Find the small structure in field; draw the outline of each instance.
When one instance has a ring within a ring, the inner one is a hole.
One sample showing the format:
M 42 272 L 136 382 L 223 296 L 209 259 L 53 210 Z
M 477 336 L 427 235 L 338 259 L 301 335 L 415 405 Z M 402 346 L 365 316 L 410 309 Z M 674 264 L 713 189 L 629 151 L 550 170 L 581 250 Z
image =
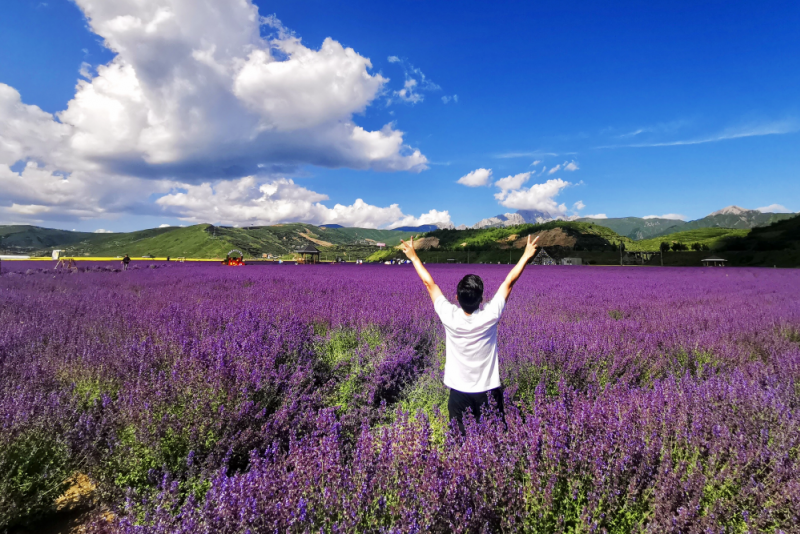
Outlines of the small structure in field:
M 701 260 L 704 266 L 718 267 L 724 267 L 727 260 L 721 258 L 717 258 L 711 257 L 713 258 L 707 258 Z
M 543 247 L 534 257 L 531 263 L 534 265 L 557 265 L 556 261 L 548 254 Z
M 578 257 L 565 257 L 567 258 L 562 258 L 561 263 L 561 265 L 582 265 L 582 258 Z
M 244 257 L 242 252 L 236 249 L 230 251 L 227 255 L 225 260 L 222 261 L 223 265 L 234 266 L 245 266 Z
M 309 243 L 298 249 L 296 253 L 301 255 L 300 263 L 319 263 L 320 257 L 320 251 L 315 247 Z M 310 256 L 307 262 L 306 260 L 306 256 Z

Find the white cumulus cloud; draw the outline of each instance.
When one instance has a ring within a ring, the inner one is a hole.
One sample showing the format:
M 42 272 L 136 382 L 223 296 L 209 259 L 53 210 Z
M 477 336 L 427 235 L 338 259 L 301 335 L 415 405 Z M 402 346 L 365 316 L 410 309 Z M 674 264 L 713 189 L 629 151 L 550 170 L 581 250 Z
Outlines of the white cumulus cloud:
M 0 161 L 0 216 L 4 213 L 28 215 L 33 222 L 40 222 L 45 215 L 49 220 L 89 219 L 108 216 L 114 214 L 135 212 L 142 214 L 152 213 L 156 208 L 147 198 L 150 194 L 170 191 L 170 182 L 163 180 L 145 180 L 128 176 L 108 175 L 81 170 L 70 173 L 59 172 L 54 166 L 30 161 L 18 172 L 12 171 L 7 163 Z
M 585 208 L 585 205 L 580 199 L 573 204 L 573 210 L 578 211 L 579 211 Z
M 48 206 L 33 204 L 22 205 L 15 203 L 4 210 L 8 213 L 17 214 L 27 216 L 34 216 L 47 213 L 52 209 Z
M 586 215 L 582 216 L 582 218 L 601 219 L 608 219 L 607 215 L 603 213 L 598 213 L 600 214 L 594 214 Z
M 75 94 L 65 109 L 54 116 L 33 105 L 23 103 L 16 89 L 0 83 L 0 213 L 18 213 L 67 219 L 100 217 L 123 213 L 159 213 L 164 204 L 154 205 L 149 199 L 181 184 L 189 186 L 262 174 L 273 177 L 304 165 L 388 171 L 420 171 L 427 168 L 427 158 L 418 150 L 405 145 L 403 132 L 390 123 L 377 130 L 366 130 L 353 120 L 385 92 L 388 79 L 371 71 L 371 60 L 329 37 L 319 47 L 307 46 L 273 16 L 262 18 L 252 0 L 117 0 L 113 1 L 75 0 L 92 30 L 115 56 L 107 65 L 82 64 Z M 10 170 L 20 162 L 28 162 L 21 173 Z M 420 72 L 414 79 L 434 87 Z M 272 29 L 273 34 L 262 38 L 262 28 Z
M 570 171 L 570 172 L 579 170 L 579 165 L 574 160 L 572 161 L 563 163 L 563 167 L 565 171 Z
M 379 94 L 387 80 L 379 74 L 370 74 L 371 61 L 328 37 L 319 49 L 309 48 L 282 27 L 276 18 L 259 19 L 257 8 L 249 1 L 210 0 L 200 3 L 189 0 L 120 0 L 113 2 L 75 0 L 88 19 L 90 27 L 116 55 L 110 64 L 97 67 L 97 76 L 89 81 L 79 81 L 76 96 L 58 118 L 74 128 L 70 147 L 85 158 L 110 160 L 122 168 L 143 174 L 197 175 L 200 168 L 221 177 L 235 164 L 250 172 L 258 164 L 309 164 L 385 170 L 420 170 L 426 166 L 425 156 L 402 145 L 402 134 L 388 125 L 382 130 L 367 132 L 352 121 L 353 114 L 363 111 Z M 259 35 L 262 21 L 278 29 L 278 36 L 266 40 Z
M 513 175 L 511 175 L 496 181 L 494 185 L 501 189 L 501 193 L 495 194 L 496 198 L 500 198 L 506 191 L 520 189 L 525 182 L 527 182 L 531 175 L 530 171 Z
M 67 148 L 66 143 L 72 131 L 70 127 L 55 121 L 53 115 L 43 111 L 39 107 L 22 103 L 19 92 L 10 86 L 0 83 L 0 163 L 10 166 L 19 161 L 30 159 L 43 159 L 46 155 L 49 159 L 62 160 L 66 159 Z
M 401 226 L 418 226 L 430 224 L 435 224 L 439 226 L 452 226 L 452 222 L 448 211 L 429 210 L 429 212 L 417 217 L 411 216 L 407 216 L 391 224 L 388 228 L 393 228 Z
M 479 168 L 463 176 L 457 180 L 457 183 L 470 187 L 477 187 L 489 185 L 492 175 L 492 169 Z
M 209 182 L 197 185 L 182 184 L 173 191 L 159 198 L 156 202 L 169 214 L 186 221 L 198 223 L 211 221 L 233 225 L 267 225 L 282 222 L 305 222 L 313 224 L 338 224 L 350 226 L 371 228 L 412 224 L 404 221 L 432 220 L 429 222 L 450 223 L 449 213 L 434 210 L 417 218 L 404 214 L 398 204 L 382 207 L 371 205 L 358 198 L 352 205 L 335 204 L 332 208 L 322 203 L 329 197 L 296 184 L 293 180 L 284 178 L 262 180 L 252 175 L 236 180 L 220 181 L 214 184 Z
M 94 231 L 94 233 L 99 234 L 107 234 L 114 233 L 113 231 L 104 229 L 98 229 Z
M 789 209 L 782 205 L 778 204 L 773 204 L 757 208 L 755 209 L 758 211 L 764 213 L 793 213 Z
M 571 183 L 560 179 L 551 179 L 541 184 L 535 184 L 526 189 L 504 192 L 498 199 L 503 206 L 514 209 L 527 209 L 536 210 L 555 215 L 562 215 L 567 212 L 565 204 L 559 204 L 554 200 L 563 189 L 571 185 Z

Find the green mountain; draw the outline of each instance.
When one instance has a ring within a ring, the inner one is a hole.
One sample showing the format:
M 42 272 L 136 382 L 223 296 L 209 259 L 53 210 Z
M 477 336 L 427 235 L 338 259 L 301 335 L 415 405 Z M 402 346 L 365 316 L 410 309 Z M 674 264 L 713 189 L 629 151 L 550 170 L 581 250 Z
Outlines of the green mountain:
M 800 258 L 800 215 L 795 214 L 790 218 L 778 221 L 768 226 L 754 228 L 742 236 L 731 236 L 725 239 L 719 244 L 719 248 L 726 251 L 760 252 L 765 251 L 777 251 L 790 252 Z
M 773 223 L 795 217 L 798 214 L 792 213 L 765 213 L 755 210 L 750 210 L 734 206 L 730 206 L 715 212 L 703 218 L 685 223 L 680 230 L 690 230 L 700 228 L 722 228 L 749 229 L 767 226 Z
M 580 249 L 616 245 L 621 241 L 625 242 L 629 241 L 609 228 L 591 223 L 555 220 L 539 224 L 524 224 L 515 226 L 460 230 L 442 229 L 427 233 L 424 237 L 435 238 L 438 242 L 438 249 L 447 250 L 484 249 L 488 248 L 507 249 L 514 241 L 520 247 L 518 240 L 532 233 L 545 233 L 540 239 L 542 246 L 576 247 Z
M 169 227 L 122 233 L 106 233 L 100 234 L 62 231 L 30 226 L 0 226 L 0 251 L 38 255 L 49 255 L 53 249 L 62 249 L 67 256 L 112 257 L 121 255 L 162 257 L 221 258 L 235 248 L 250 257 L 261 257 L 264 253 L 276 256 L 288 255 L 301 246 L 311 243 L 332 257 L 365 257 L 378 249 L 377 243 L 394 246 L 414 234 L 409 232 L 356 228 L 322 228 L 307 224 L 296 223 L 281 225 L 239 228 L 215 226 L 204 224 L 187 227 Z
M 0 249 L 11 252 L 20 251 L 28 251 L 49 248 L 56 248 L 60 245 L 65 245 L 79 242 L 97 235 L 90 233 L 41 228 L 27 225 L 10 225 L 8 226 L 0 226 Z
M 656 236 L 676 231 L 686 224 L 684 221 L 676 219 L 654 218 L 625 217 L 623 218 L 610 218 L 606 219 L 584 218 L 577 219 L 580 222 L 586 222 L 591 223 L 609 228 L 618 234 L 629 238 L 635 240 L 647 239 Z
M 609 255 L 613 263 L 613 257 L 618 257 L 618 245 L 623 242 L 626 247 L 632 243 L 630 239 L 619 235 L 607 227 L 585 222 L 555 220 L 539 224 L 522 224 L 517 226 L 476 228 L 462 230 L 450 229 L 441 229 L 423 234 L 415 241 L 420 257 L 423 261 L 438 262 L 452 261 L 476 263 L 504 263 L 518 260 L 525 245 L 526 237 L 531 234 L 539 235 L 539 246 L 545 250 L 554 258 L 558 259 L 578 252 L 599 255 Z M 394 248 L 389 248 L 369 256 L 370 261 L 381 261 L 391 259 L 404 259 L 403 253 Z
M 681 243 L 690 248 L 693 243 L 705 244 L 712 250 L 706 251 L 667 252 L 664 259 L 665 265 L 688 265 L 699 266 L 701 260 L 710 256 L 720 257 L 728 261 L 728 265 L 735 266 L 800 267 L 800 216 L 795 214 L 792 218 L 780 220 L 772 224 L 749 229 L 703 228 L 678 232 L 650 240 L 634 242 L 629 246 L 629 250 L 657 250 L 661 242 L 674 243 Z
M 577 219 L 581 222 L 589 222 L 609 228 L 621 235 L 634 240 L 644 240 L 684 231 L 706 228 L 748 229 L 767 226 L 775 222 L 788 219 L 798 215 L 791 213 L 763 213 L 757 210 L 749 210 L 735 206 L 729 206 L 713 213 L 703 218 L 687 222 L 673 219 L 628 217 L 603 219 L 587 218 Z
M 679 226 L 680 231 L 644 240 L 635 240 L 618 234 L 611 229 L 596 223 L 579 221 L 552 221 L 540 224 L 525 224 L 516 226 L 460 230 L 438 230 L 421 235 L 415 240 L 420 258 L 425 262 L 494 263 L 513 263 L 519 259 L 527 234 L 540 235 L 539 245 L 556 260 L 566 257 L 580 257 L 585 265 L 619 265 L 621 260 L 619 245 L 624 245 L 625 252 L 659 251 L 662 242 L 684 244 L 688 250 L 675 252 L 671 250 L 662 257 L 656 256 L 648 261 L 647 265 L 660 265 L 662 260 L 666 266 L 701 266 L 701 259 L 714 255 L 727 259 L 730 265 L 800 267 L 800 216 L 795 215 L 767 226 L 750 229 L 720 228 L 709 227 L 684 230 L 685 225 Z M 390 248 L 374 253 L 369 259 L 375 261 L 405 258 L 398 249 Z M 700 245 L 701 251 L 691 250 L 693 244 Z M 625 254 L 626 263 L 631 263 L 632 255 Z

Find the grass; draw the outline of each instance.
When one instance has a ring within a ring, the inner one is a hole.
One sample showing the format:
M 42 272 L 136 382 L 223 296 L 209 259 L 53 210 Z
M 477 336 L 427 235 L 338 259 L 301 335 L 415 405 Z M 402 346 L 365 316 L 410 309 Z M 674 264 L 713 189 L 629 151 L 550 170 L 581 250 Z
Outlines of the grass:
M 440 377 L 433 373 L 424 373 L 416 381 L 404 394 L 398 404 L 399 409 L 415 418 L 420 412 L 429 420 L 433 443 L 440 447 L 444 445 L 448 424 L 448 402 L 449 390 L 443 383 Z M 394 416 L 399 415 L 396 410 Z
M 745 237 L 749 232 L 749 230 L 721 228 L 703 228 L 699 229 L 677 232 L 645 240 L 635 241 L 626 246 L 629 251 L 659 251 L 661 242 L 671 243 L 680 243 L 690 247 L 695 243 L 708 246 L 711 249 L 716 249 L 727 239 L 733 237 Z
M 4 475 L 0 484 L 0 532 L 4 532 L 7 527 L 29 524 L 54 511 L 56 498 L 63 494 L 69 485 L 67 480 L 72 473 L 73 466 L 67 446 L 57 437 L 57 433 L 45 426 L 38 428 L 34 428 L 10 441 L 5 441 L 0 449 L 0 468 Z
M 133 257 L 151 256 L 158 257 L 182 257 L 220 258 L 225 256 L 235 245 L 226 239 L 214 236 L 208 232 L 210 225 L 197 225 L 184 228 L 164 228 L 117 234 L 100 234 L 88 240 L 64 247 L 64 256 L 114 257 L 128 254 Z
M 329 406 L 338 406 L 343 413 L 350 409 L 357 395 L 361 390 L 364 377 L 373 368 L 375 353 L 384 341 L 384 336 L 377 327 L 368 327 L 359 331 L 348 328 L 340 328 L 327 333 L 327 338 L 319 342 L 316 350 L 321 363 L 325 366 L 327 374 L 334 378 L 337 382 L 331 396 L 328 400 Z M 362 348 L 368 349 L 366 354 L 360 353 Z

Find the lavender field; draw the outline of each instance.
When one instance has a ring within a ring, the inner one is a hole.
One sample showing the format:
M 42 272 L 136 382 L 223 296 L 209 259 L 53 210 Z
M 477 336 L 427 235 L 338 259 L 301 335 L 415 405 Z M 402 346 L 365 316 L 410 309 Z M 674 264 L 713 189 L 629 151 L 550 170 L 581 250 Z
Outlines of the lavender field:
M 529 267 L 515 287 L 499 327 L 501 375 L 507 397 L 505 423 L 492 412 L 479 422 L 469 421 L 465 438 L 448 427 L 443 371 L 444 331 L 412 266 L 285 266 L 224 268 L 217 265 L 163 264 L 116 273 L 105 266 L 81 264 L 80 272 L 57 274 L 34 263 L 4 263 L 0 286 L 0 529 L 30 524 L 47 514 L 78 472 L 91 478 L 100 509 L 110 511 L 89 526 L 89 531 L 128 533 L 418 532 L 798 532 L 800 508 L 800 270 Z M 435 265 L 429 270 L 451 301 L 459 278 L 471 271 L 484 277 L 488 299 L 508 272 L 508 265 Z

